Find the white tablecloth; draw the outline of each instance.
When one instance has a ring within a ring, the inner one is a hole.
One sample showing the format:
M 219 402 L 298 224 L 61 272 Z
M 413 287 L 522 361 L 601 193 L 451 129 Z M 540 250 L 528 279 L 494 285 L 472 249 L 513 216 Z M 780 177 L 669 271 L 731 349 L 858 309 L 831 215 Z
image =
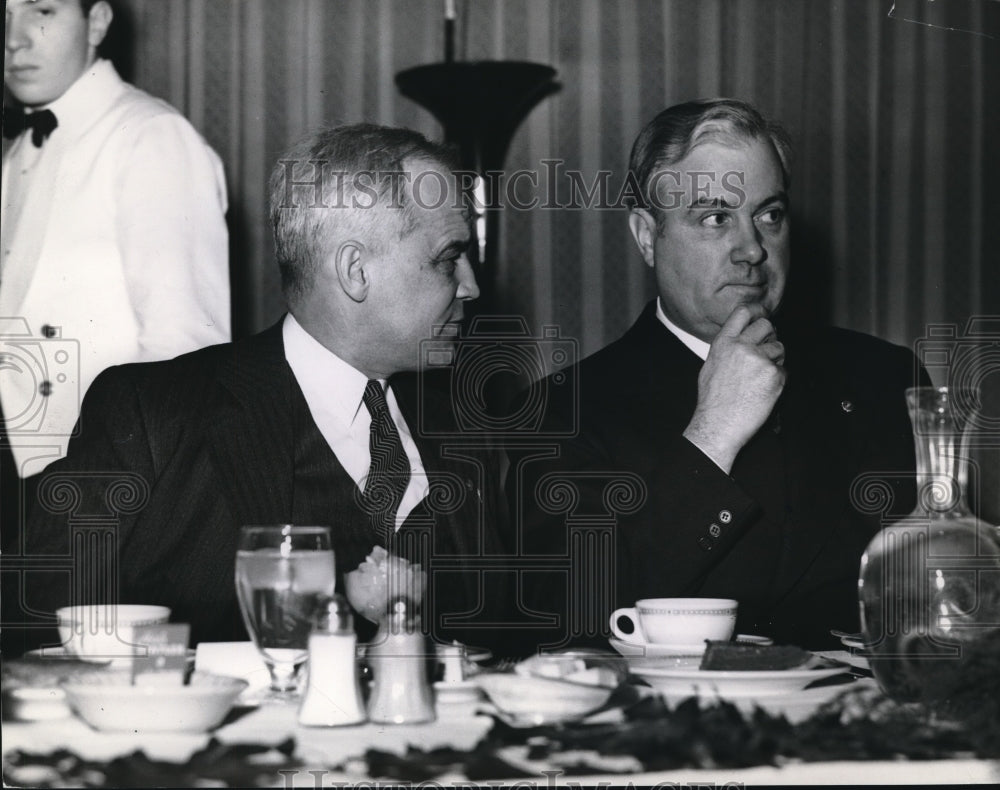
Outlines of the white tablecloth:
M 16 749 L 43 754 L 65 747 L 85 759 L 105 761 L 140 750 L 152 759 L 184 763 L 214 737 L 224 743 L 260 743 L 278 745 L 290 737 L 295 739 L 297 755 L 311 766 L 293 775 L 276 775 L 274 786 L 318 787 L 365 779 L 362 757 L 368 747 L 401 754 L 411 746 L 426 750 L 448 746 L 462 750 L 471 749 L 487 733 L 493 720 L 476 712 L 484 706 L 474 704 L 438 706 L 438 721 L 422 725 L 364 725 L 339 728 L 308 728 L 297 726 L 295 705 L 264 704 L 209 734 L 167 734 L 150 732 L 98 733 L 76 717 L 44 722 L 4 722 L 2 735 L 4 754 Z M 539 776 L 526 781 L 540 787 L 564 786 L 567 781 L 584 785 L 602 782 L 617 785 L 631 781 L 637 785 L 654 785 L 661 782 L 675 783 L 818 784 L 881 784 L 1000 783 L 1000 762 L 974 760 L 812 763 L 742 769 L 697 770 L 691 769 L 653 773 L 580 777 Z M 796 717 L 808 713 L 801 694 L 785 701 Z M 434 780 L 444 786 L 465 781 L 461 776 L 444 776 Z M 829 697 L 829 693 L 802 692 L 814 696 L 813 707 Z M 343 771 L 328 771 L 329 766 L 345 766 Z M 248 672 L 259 671 L 248 663 L 243 669 Z M 232 655 L 245 654 L 245 648 L 237 648 Z M 239 668 L 241 662 L 235 661 L 229 666 Z

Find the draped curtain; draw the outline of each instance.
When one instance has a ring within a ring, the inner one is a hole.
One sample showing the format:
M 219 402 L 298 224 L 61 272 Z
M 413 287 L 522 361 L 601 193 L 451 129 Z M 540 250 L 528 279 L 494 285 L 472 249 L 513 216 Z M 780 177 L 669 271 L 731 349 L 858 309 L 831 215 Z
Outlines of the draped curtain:
M 970 316 L 1000 312 L 1000 216 L 998 194 L 998 70 L 1000 2 L 968 0 L 458 0 L 458 58 L 531 60 L 556 67 L 562 89 L 536 107 L 518 131 L 507 157 L 507 169 L 551 173 L 551 159 L 589 185 L 605 170 L 620 184 L 632 140 L 647 120 L 667 105 L 691 98 L 724 95 L 747 99 L 786 125 L 796 143 L 792 188 L 795 277 L 808 285 L 808 306 L 834 323 L 908 345 L 925 335 L 929 324 L 953 323 L 961 330 Z M 241 334 L 264 327 L 283 311 L 266 213 L 267 172 L 279 152 L 306 130 L 319 124 L 366 121 L 409 126 L 437 138 L 442 132 L 430 114 L 398 93 L 393 80 L 398 70 L 443 59 L 443 0 L 114 0 L 129 34 L 121 63 L 135 83 L 182 109 L 225 161 L 230 192 L 235 329 Z M 588 354 L 620 335 L 654 292 L 651 276 L 633 248 L 622 209 L 591 207 L 503 211 L 498 279 L 499 311 L 524 315 L 534 331 L 555 324 Z

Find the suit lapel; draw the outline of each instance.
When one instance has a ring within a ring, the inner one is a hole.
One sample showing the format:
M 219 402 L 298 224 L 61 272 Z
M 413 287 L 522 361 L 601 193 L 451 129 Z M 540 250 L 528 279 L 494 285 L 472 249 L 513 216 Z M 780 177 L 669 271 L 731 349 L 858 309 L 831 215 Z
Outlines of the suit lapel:
M 621 367 L 630 370 L 638 385 L 633 387 L 630 382 L 612 380 L 601 382 L 581 382 L 581 387 L 603 387 L 620 394 L 624 386 L 628 388 L 630 401 L 633 405 L 630 419 L 637 423 L 642 437 L 657 437 L 682 432 L 689 421 L 697 403 L 697 381 L 703 362 L 656 318 L 655 301 L 650 303 L 633 326 L 621 340 L 623 350 L 627 356 Z M 651 438 L 640 446 L 641 452 L 659 453 L 660 441 Z
M 412 374 L 393 377 L 393 386 L 401 410 L 420 452 L 431 492 L 417 509 L 425 508 L 432 518 L 429 569 L 433 575 L 435 558 L 467 558 L 472 566 L 487 547 L 487 531 L 495 514 L 487 515 L 483 505 L 482 485 L 499 485 L 499 479 L 491 481 L 482 479 L 493 472 L 484 466 L 484 452 L 479 448 L 471 449 L 461 441 L 461 433 L 447 431 L 453 423 L 450 404 Z M 467 602 L 451 613 L 465 609 L 471 611 L 484 604 L 479 588 L 480 573 L 465 572 L 458 574 L 444 574 L 441 588 L 437 579 L 433 580 L 431 595 L 444 594 L 450 603 L 440 605 L 451 608 L 458 599 Z M 456 585 L 460 586 L 460 598 L 452 600 Z M 400 531 L 407 530 L 414 522 L 409 518 Z M 425 387 L 418 397 L 416 389 Z M 439 604 L 432 604 L 440 614 Z M 423 430 L 433 425 L 433 431 Z
M 290 523 L 294 472 L 294 413 L 292 396 L 293 376 L 284 357 L 281 321 L 260 335 L 232 345 L 232 353 L 218 371 L 218 382 L 234 396 L 231 406 L 210 429 L 210 444 L 215 464 L 223 483 L 223 493 L 229 497 L 238 522 L 235 526 L 257 523 Z
M 807 346 L 801 343 L 788 352 L 789 377 L 778 407 L 782 424 L 781 439 L 785 459 L 799 459 L 793 470 L 785 463 L 785 477 L 789 482 L 788 511 L 784 533 L 785 548 L 779 568 L 776 592 L 779 598 L 787 595 L 808 572 L 817 556 L 831 540 L 838 540 L 835 531 L 847 516 L 850 458 L 859 451 L 852 443 L 856 440 L 849 411 L 845 411 L 843 404 L 857 402 L 842 382 L 830 380 L 824 374 L 823 360 L 828 358 L 817 340 Z
M 447 426 L 453 422 L 448 411 L 448 404 L 442 402 L 434 391 L 422 384 L 419 375 L 403 374 L 393 378 L 392 383 L 401 410 L 420 453 L 431 492 L 441 492 L 447 501 L 458 497 L 459 505 L 456 510 L 438 506 L 439 498 L 436 494 L 428 496 L 423 503 L 434 517 L 435 525 L 434 544 L 438 549 L 444 544 L 461 553 L 468 549 L 470 534 L 458 527 L 458 523 L 477 524 L 481 518 L 479 509 L 482 480 L 476 479 L 475 471 L 455 441 L 461 435 L 447 431 Z M 478 520 L 467 521 L 470 517 Z M 417 392 L 422 385 L 423 391 Z

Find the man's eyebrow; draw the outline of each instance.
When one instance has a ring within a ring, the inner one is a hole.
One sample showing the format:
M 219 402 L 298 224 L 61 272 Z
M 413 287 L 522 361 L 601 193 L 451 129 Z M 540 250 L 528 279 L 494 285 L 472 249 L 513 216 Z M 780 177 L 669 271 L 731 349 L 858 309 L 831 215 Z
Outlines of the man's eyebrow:
M 784 207 L 788 206 L 789 202 L 787 193 L 783 190 L 765 198 L 755 207 L 754 212 L 755 213 L 765 206 L 776 203 L 780 204 Z
M 724 198 L 703 196 L 696 200 L 688 206 L 688 211 L 691 212 L 708 209 L 729 209 L 738 208 L 740 205 L 738 201 L 728 200 Z M 761 207 L 775 203 L 779 203 L 783 206 L 787 206 L 789 202 L 787 195 L 784 191 L 780 191 L 761 200 L 754 209 L 756 213 Z
M 458 256 L 468 251 L 471 241 L 471 235 L 460 239 L 452 239 L 439 248 L 435 256 L 436 259 L 445 259 Z
M 687 210 L 690 212 L 707 209 L 717 208 L 731 209 L 737 207 L 738 203 L 729 202 L 723 198 L 702 196 L 690 204 Z

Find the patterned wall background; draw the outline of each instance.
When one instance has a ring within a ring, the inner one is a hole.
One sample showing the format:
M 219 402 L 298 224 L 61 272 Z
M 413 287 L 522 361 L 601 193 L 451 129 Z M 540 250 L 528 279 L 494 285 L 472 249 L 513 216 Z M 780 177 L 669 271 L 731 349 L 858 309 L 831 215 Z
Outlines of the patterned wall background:
M 1000 313 L 1000 163 L 998 159 L 1000 3 L 972 0 L 458 0 L 458 59 L 520 59 L 555 66 L 562 88 L 535 109 L 513 139 L 507 168 L 542 170 L 541 160 L 558 158 L 591 180 L 604 168 L 621 176 L 633 138 L 648 119 L 668 104 L 696 97 L 731 95 L 750 100 L 786 125 L 798 145 L 792 188 L 797 273 L 818 300 L 809 305 L 841 325 L 910 345 L 932 321 L 963 324 L 971 314 Z M 399 94 L 392 78 L 402 69 L 443 59 L 443 0 L 117 0 L 134 46 L 126 62 L 134 82 L 185 111 L 225 160 L 230 190 L 237 332 L 263 328 L 283 311 L 266 220 L 265 186 L 269 167 L 282 148 L 308 128 L 322 123 L 368 121 L 410 126 L 438 138 L 442 132 L 428 112 Z M 622 333 L 653 293 L 651 279 L 632 245 L 622 210 L 507 211 L 503 219 L 499 291 L 502 310 L 524 314 L 533 328 L 556 323 L 589 353 Z

